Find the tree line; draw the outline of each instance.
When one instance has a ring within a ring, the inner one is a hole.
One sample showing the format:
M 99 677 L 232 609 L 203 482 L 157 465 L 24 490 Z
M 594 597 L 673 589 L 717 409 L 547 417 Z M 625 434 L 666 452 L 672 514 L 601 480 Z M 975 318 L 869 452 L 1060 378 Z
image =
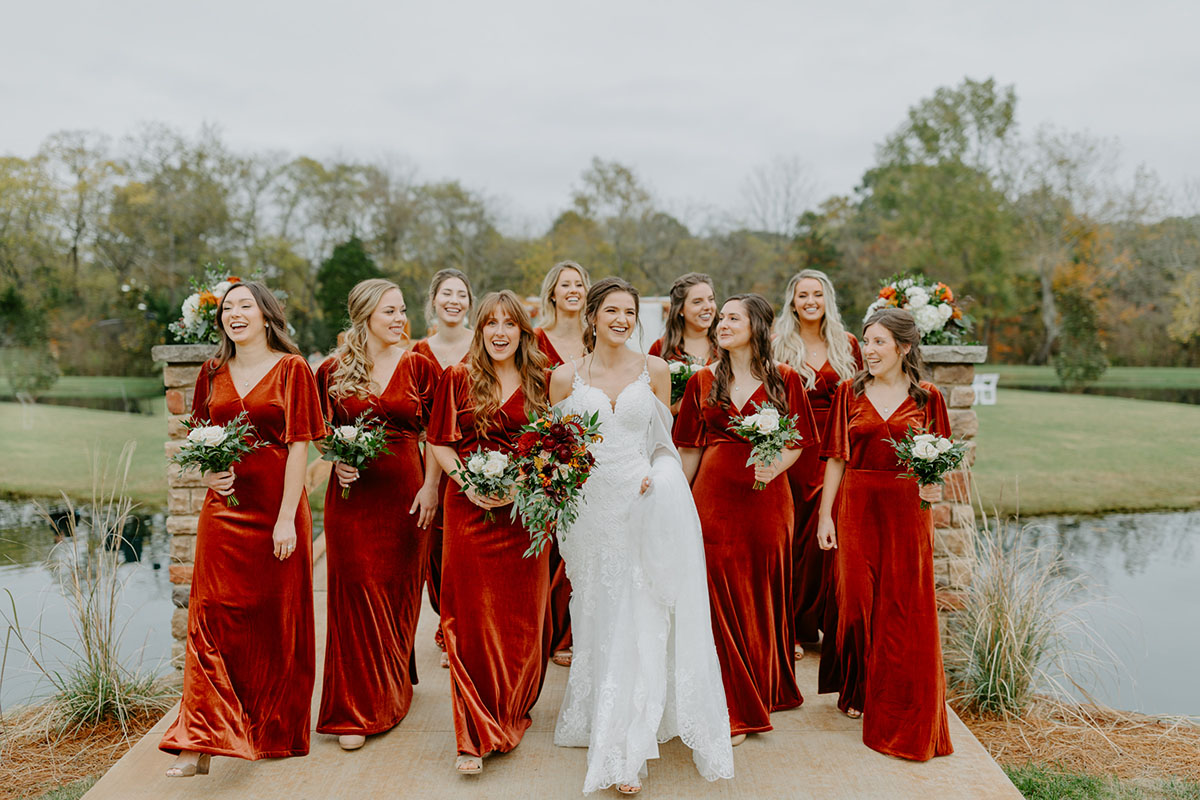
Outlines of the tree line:
M 1016 91 L 992 81 L 966 79 L 917 102 L 877 147 L 876 159 L 851 193 L 821 199 L 812 192 L 801 159 L 778 159 L 747 176 L 741 197 L 706 222 L 687 224 L 627 165 L 597 158 L 587 165 L 565 206 L 545 231 L 519 234 L 504 230 L 505 208 L 458 181 L 421 181 L 412 167 L 394 160 L 323 160 L 274 152 L 237 153 L 211 127 L 191 136 L 159 124 L 144 125 L 117 142 L 97 132 L 67 131 L 49 136 L 34 155 L 0 157 L 0 342 L 9 360 L 45 358 L 66 374 L 150 373 L 149 347 L 171 339 L 166 329 L 205 264 L 223 262 L 234 275 L 257 275 L 287 293 L 289 316 L 303 349 L 328 349 L 344 319 L 344 283 L 364 270 L 389 276 L 406 291 L 416 335 L 424 331 L 421 302 L 428 277 L 443 266 L 464 269 L 481 292 L 503 287 L 534 294 L 548 266 L 567 257 L 585 264 L 594 275 L 624 276 L 649 293 L 665 293 L 676 275 L 693 270 L 712 274 L 719 294 L 758 290 L 778 306 L 789 275 L 808 266 L 830 273 L 852 329 L 887 275 L 916 270 L 951 285 L 977 323 L 977 335 L 998 361 L 1083 365 L 1196 365 L 1200 359 L 1200 183 L 1191 197 L 1172 197 L 1154 173 L 1122 170 L 1118 144 L 1086 134 L 1045 127 L 1027 135 L 1018 127 Z

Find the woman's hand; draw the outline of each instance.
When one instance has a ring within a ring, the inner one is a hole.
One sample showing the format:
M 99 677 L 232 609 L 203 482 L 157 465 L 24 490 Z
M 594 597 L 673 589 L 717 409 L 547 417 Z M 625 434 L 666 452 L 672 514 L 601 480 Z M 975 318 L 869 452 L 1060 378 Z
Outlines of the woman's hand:
M 942 488 L 940 484 L 919 485 L 919 496 L 921 500 L 931 504 L 939 502 L 943 499 L 943 495 Z
M 223 497 L 227 497 L 233 493 L 233 488 L 235 477 L 233 470 L 231 469 L 227 471 L 215 472 L 204 472 L 202 475 L 202 481 L 206 486 L 217 494 Z
M 652 482 L 650 477 L 647 476 L 642 479 L 639 491 L 639 495 L 644 495 L 651 487 Z
M 782 461 L 782 456 L 778 456 L 770 465 L 764 466 L 756 463 L 754 469 L 754 480 L 764 484 L 768 484 L 785 471 Z
M 343 462 L 338 461 L 334 463 L 334 472 L 342 488 L 347 488 L 360 477 L 358 469 Z
M 432 524 L 439 503 L 438 490 L 438 484 L 436 482 L 431 486 L 427 484 L 423 485 L 416 495 L 409 511 L 410 514 L 418 513 L 417 527 L 427 528 Z
M 471 502 L 486 510 L 492 510 L 512 503 L 512 492 L 505 496 L 499 498 L 476 493 L 474 487 L 468 487 L 466 491 L 466 495 Z
M 297 538 L 294 519 L 285 519 L 276 521 L 272 536 L 275 557 L 282 561 L 289 557 L 296 550 Z
M 818 521 L 817 536 L 819 547 L 823 550 L 837 549 L 837 536 L 834 522 L 831 517 L 825 516 L 821 516 Z

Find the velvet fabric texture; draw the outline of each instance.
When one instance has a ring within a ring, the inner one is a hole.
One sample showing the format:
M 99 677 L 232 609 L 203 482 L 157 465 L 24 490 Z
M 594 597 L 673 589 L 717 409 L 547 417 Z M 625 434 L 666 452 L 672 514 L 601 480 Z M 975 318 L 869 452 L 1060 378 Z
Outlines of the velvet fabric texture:
M 792 489 L 795 514 L 794 562 L 792 599 L 796 642 L 817 642 L 822 630 L 826 633 L 822 645 L 819 691 L 826 692 L 825 683 L 837 690 L 835 643 L 837 612 L 834 591 L 836 576 L 834 552 L 820 550 L 816 537 L 825 464 L 820 458 L 819 448 L 805 448 L 800 457 L 788 471 L 788 479 Z M 841 379 L 827 360 L 816 373 L 815 384 L 807 393 L 818 431 L 824 431 L 835 390 Z M 862 359 L 857 338 L 847 333 L 857 369 L 862 369 Z
M 407 715 L 417 679 L 413 655 L 414 639 L 428 563 L 430 531 L 417 525 L 417 516 L 408 512 L 424 481 L 424 465 L 418 442 L 428 420 L 437 381 L 437 368 L 430 359 L 413 351 L 403 354 L 381 395 L 333 397 L 331 386 L 337 358 L 328 359 L 316 373 L 324 417 L 334 426 L 353 424 L 361 414 L 368 413 L 386 426 L 389 452 L 364 465 L 345 499 L 336 475 L 331 475 L 325 497 L 328 621 L 322 691 L 317 726 L 318 733 L 341 735 L 372 735 L 394 727 Z
M 296 550 L 282 562 L 275 558 L 272 536 L 283 495 L 288 443 L 321 439 L 325 430 L 312 371 L 302 357 L 286 353 L 246 395 L 240 397 L 225 365 L 210 378 L 207 364 L 201 368 L 194 391 L 192 416 L 223 426 L 245 410 L 262 446 L 248 453 L 233 468 L 238 506 L 228 507 L 224 498 L 209 490 L 200 514 L 189 606 L 181 712 L 160 741 L 159 748 L 172 754 L 184 750 L 250 759 L 306 755 L 309 749 L 310 708 L 315 669 L 312 569 L 312 522 L 306 495 L 302 492 L 295 514 Z
M 551 653 L 570 649 L 572 644 L 569 605 L 571 594 L 571 586 L 559 550 L 556 537 L 549 548 L 550 591 L 549 603 L 552 629 L 551 640 Z M 549 359 L 551 369 L 563 364 L 564 360 L 556 350 L 543 329 L 539 327 L 535 331 L 540 350 Z
M 453 713 L 458 753 L 478 756 L 514 749 L 531 723 L 529 712 L 538 698 L 545 677 L 550 646 L 548 549 L 537 557 L 523 558 L 530 536 L 519 523 L 511 521 L 508 506 L 494 510 L 491 522 L 453 480 L 444 495 L 445 517 L 441 603 L 441 624 L 450 663 Z M 439 384 L 427 436 L 429 444 L 453 447 L 463 461 L 479 447 L 511 453 L 515 436 L 526 420 L 523 391 L 519 388 L 504 403 L 486 439 L 478 435 L 471 401 L 468 366 L 456 365 L 448 369 Z
M 931 510 L 921 510 L 916 479 L 904 478 L 892 446 L 884 439 L 900 440 L 910 426 L 943 436 L 951 435 L 945 401 L 934 384 L 921 383 L 931 394 L 923 410 L 908 396 L 885 421 L 865 395 L 855 396 L 850 380 L 836 388 L 821 455 L 847 462 L 834 507 L 837 536 L 837 649 L 843 681 L 838 707 L 863 711 L 863 741 L 867 746 L 884 754 L 921 761 L 953 752 L 948 732 L 945 691 L 933 576 L 933 530 Z
M 660 357 L 667 361 L 683 361 L 687 360 L 686 355 L 681 349 L 677 349 L 674 353 L 663 355 L 663 340 L 661 337 L 652 343 L 648 351 L 648 355 Z M 716 354 L 714 351 L 705 365 L 712 364 L 716 359 Z
M 440 501 L 430 531 L 430 541 L 428 565 L 426 576 L 426 587 L 430 605 L 435 614 L 440 614 L 441 558 L 442 554 L 443 522 L 444 508 Z M 427 339 L 422 339 L 413 344 L 412 351 L 428 358 L 435 366 L 436 378 L 439 383 L 447 367 L 443 367 L 437 359 L 428 343 Z M 439 498 L 443 497 L 451 480 L 444 472 L 439 485 Z M 435 635 L 435 641 L 441 649 L 445 648 L 440 626 Z M 458 363 L 466 364 L 469 359 L 469 352 Z
M 747 463 L 753 446 L 729 430 L 731 417 L 752 413 L 768 399 L 761 386 L 740 409 L 710 406 L 706 400 L 715 377 L 711 369 L 701 370 L 689 380 L 673 432 L 676 447 L 704 448 L 692 488 L 703 531 L 713 629 L 725 689 L 733 735 L 771 730 L 770 713 L 796 707 L 803 702 L 794 675 L 791 589 L 793 514 L 791 488 L 782 474 L 761 490 L 753 490 L 754 470 Z M 796 371 L 781 365 L 789 405 L 779 413 L 795 415 L 803 447 L 817 447 L 818 437 L 807 397 Z

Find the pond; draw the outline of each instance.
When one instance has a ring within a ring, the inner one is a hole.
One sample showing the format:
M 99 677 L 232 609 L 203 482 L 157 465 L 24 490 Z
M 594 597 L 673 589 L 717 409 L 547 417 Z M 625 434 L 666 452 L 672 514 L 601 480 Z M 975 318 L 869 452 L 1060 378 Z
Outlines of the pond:
M 1194 679 L 1194 670 L 1200 662 L 1200 634 L 1196 633 L 1200 612 L 1200 511 L 1104 515 L 1096 517 L 1047 517 L 1025 520 L 1034 542 L 1062 555 L 1069 573 L 1079 578 L 1091 600 L 1082 613 L 1095 637 L 1106 644 L 1115 656 L 1086 687 L 1095 699 L 1115 708 L 1154 714 L 1200 716 L 1200 683 Z

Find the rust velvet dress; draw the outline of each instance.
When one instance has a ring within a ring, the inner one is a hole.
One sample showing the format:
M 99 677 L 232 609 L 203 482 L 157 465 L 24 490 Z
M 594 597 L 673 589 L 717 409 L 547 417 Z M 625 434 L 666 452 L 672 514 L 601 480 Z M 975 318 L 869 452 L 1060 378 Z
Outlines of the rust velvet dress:
M 317 725 L 318 733 L 341 735 L 372 735 L 394 727 L 408 714 L 416 678 L 412 653 L 428 559 L 430 531 L 417 526 L 417 516 L 408 512 L 424 481 L 424 467 L 418 441 L 428 421 L 437 379 L 437 367 L 427 358 L 413 351 L 403 354 L 380 396 L 334 398 L 330 391 L 337 358 L 327 360 L 316 373 L 324 416 L 335 426 L 352 424 L 365 411 L 386 425 L 389 453 L 380 455 L 363 468 L 345 500 L 335 474 L 331 476 L 325 499 L 326 556 L 328 572 L 328 624 L 321 701 Z
M 788 471 L 788 479 L 792 489 L 795 512 L 794 564 L 792 593 L 796 642 L 817 642 L 820 630 L 828 633 L 822 647 L 822 665 L 831 670 L 837 659 L 824 657 L 826 652 L 833 652 L 836 627 L 836 604 L 833 597 L 835 578 L 833 552 L 820 550 L 816 535 L 825 465 L 817 448 L 806 448 Z M 841 378 L 827 360 L 816 373 L 814 386 L 807 393 L 818 431 L 824 431 L 834 392 Z M 857 338 L 847 332 L 856 368 L 861 370 L 862 360 Z M 833 682 L 832 675 L 823 675 L 823 679 Z
M 688 382 L 673 434 L 677 447 L 704 448 L 692 488 L 703 531 L 713 629 L 729 710 L 732 735 L 772 730 L 769 713 L 799 706 L 803 701 L 794 675 L 791 600 L 792 541 L 794 520 L 790 487 L 785 476 L 778 477 L 761 490 L 754 490 L 753 466 L 745 466 L 753 446 L 728 430 L 731 417 L 755 412 L 756 404 L 767 403 L 765 387 L 760 387 L 740 410 L 707 405 L 707 397 L 715 377 L 711 368 L 696 373 Z M 790 405 L 780 413 L 795 415 L 805 448 L 818 445 L 813 418 L 800 377 L 790 367 L 780 366 Z
M 931 395 L 923 410 L 908 396 L 886 421 L 882 418 L 865 394 L 855 397 L 851 380 L 836 389 L 823 444 L 821 458 L 839 458 L 847 462 L 833 510 L 837 534 L 837 647 L 844 683 L 838 705 L 843 711 L 851 707 L 863 711 L 863 743 L 884 754 L 922 761 L 953 752 L 948 732 L 944 680 L 933 575 L 933 530 L 931 510 L 921 510 L 916 479 L 904 478 L 892 446 L 883 440 L 903 438 L 909 425 L 943 436 L 951 435 L 945 401 L 935 386 L 922 382 Z
M 430 529 L 430 542 L 426 584 L 430 605 L 435 614 L 440 614 L 441 557 L 442 553 L 443 523 L 443 507 L 440 502 Z M 412 351 L 427 357 L 432 361 L 435 368 L 438 383 L 445 371 L 436 357 L 426 338 L 413 344 Z M 439 486 L 439 498 L 443 496 L 451 479 L 443 473 Z M 439 647 L 445 649 L 440 626 L 435 635 L 435 640 Z M 468 363 L 469 352 L 458 363 Z
M 567 577 L 565 566 L 560 554 L 557 539 L 551 542 L 549 558 L 550 580 L 550 609 L 552 630 L 550 654 L 572 648 L 572 641 L 569 608 L 571 593 L 571 585 Z M 539 327 L 534 330 L 541 351 L 549 360 L 551 369 L 566 363 L 554 347 L 545 331 Z
M 531 723 L 529 712 L 538 698 L 545 677 L 550 641 L 548 610 L 549 576 L 547 549 L 539 557 L 523 558 L 530 537 L 520 523 L 511 521 L 508 506 L 494 510 L 492 521 L 452 481 L 444 496 L 445 509 L 441 597 L 441 623 L 450 664 L 453 713 L 458 753 L 477 756 L 514 749 Z M 439 384 L 427 436 L 429 444 L 453 447 L 463 461 L 479 447 L 511 453 L 516 432 L 527 422 L 523 392 L 519 389 L 504 403 L 486 440 L 476 431 L 467 365 L 449 367 Z
M 312 522 L 306 494 L 302 492 L 295 514 L 296 550 L 282 562 L 274 557 L 273 532 L 283 496 L 288 443 L 323 438 L 325 429 L 312 370 L 302 356 L 285 354 L 244 397 L 239 396 L 225 365 L 210 378 L 207 365 L 201 368 L 194 392 L 192 415 L 223 426 L 245 410 L 262 446 L 248 453 L 233 468 L 238 506 L 228 507 L 224 498 L 209 490 L 200 514 L 190 595 L 183 692 L 179 716 L 163 736 L 159 748 L 174 753 L 184 750 L 249 759 L 301 756 L 309 751 L 310 710 L 315 668 L 312 572 Z

